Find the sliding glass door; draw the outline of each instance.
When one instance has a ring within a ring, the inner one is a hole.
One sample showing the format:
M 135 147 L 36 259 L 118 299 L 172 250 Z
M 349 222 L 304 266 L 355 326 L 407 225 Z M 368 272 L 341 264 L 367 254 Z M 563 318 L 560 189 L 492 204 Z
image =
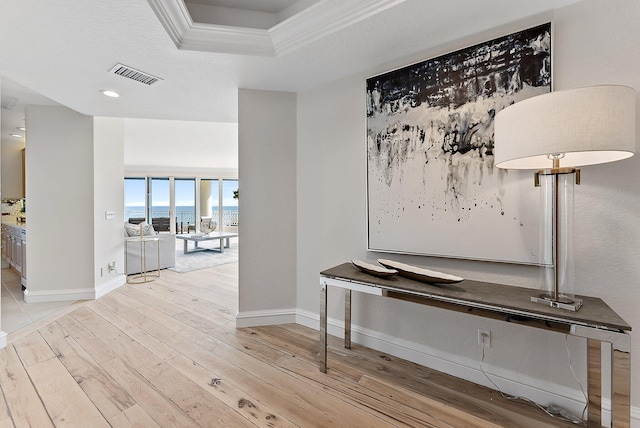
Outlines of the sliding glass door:
M 178 227 L 178 233 L 187 233 L 196 231 L 196 205 L 195 178 L 175 178 L 174 182 L 175 194 L 176 220 Z
M 211 217 L 216 224 L 217 225 L 221 224 L 219 216 L 219 179 L 200 179 L 200 217 Z M 217 227 L 216 225 L 216 230 L 221 230 Z
M 159 232 L 192 233 L 198 231 L 201 217 L 211 217 L 217 225 L 216 231 L 238 232 L 238 179 L 232 179 L 153 177 L 128 177 L 124 179 L 125 187 L 125 221 L 137 223 L 144 220 L 154 225 L 154 229 Z
M 223 231 L 237 232 L 238 228 L 238 201 L 237 192 L 239 188 L 238 185 L 238 180 L 225 179 L 223 180 L 222 191 L 223 227 Z
M 146 178 L 125 178 L 125 203 L 124 218 L 125 222 L 131 222 L 131 219 L 138 219 L 146 217 L 146 207 L 147 193 Z
M 149 214 L 148 218 L 152 220 L 152 224 L 154 219 L 161 219 L 170 218 L 171 199 L 170 194 L 170 182 L 169 178 L 151 178 L 149 182 L 149 194 L 150 198 L 149 210 Z

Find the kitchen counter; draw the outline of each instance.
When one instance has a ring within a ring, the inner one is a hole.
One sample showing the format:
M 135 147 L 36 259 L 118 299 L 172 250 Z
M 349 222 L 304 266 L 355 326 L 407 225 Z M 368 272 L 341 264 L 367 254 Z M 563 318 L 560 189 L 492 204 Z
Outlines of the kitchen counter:
M 24 222 L 18 222 L 16 217 L 14 216 L 8 215 L 4 215 L 1 217 L 1 221 L 2 225 L 5 225 L 15 227 L 26 231 L 26 221 Z
M 21 275 L 21 283 L 26 288 L 26 222 L 18 222 L 15 216 L 10 216 L 4 215 L 1 219 L 2 268 L 13 268 L 17 273 Z

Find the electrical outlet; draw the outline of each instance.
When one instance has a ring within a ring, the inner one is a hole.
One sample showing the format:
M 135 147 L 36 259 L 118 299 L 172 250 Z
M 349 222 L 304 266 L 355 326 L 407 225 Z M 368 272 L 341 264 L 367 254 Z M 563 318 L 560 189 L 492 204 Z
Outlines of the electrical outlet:
M 488 330 L 478 329 L 478 345 L 485 347 L 485 346 L 489 348 L 491 347 L 491 334 L 490 330 Z
M 116 263 L 115 261 L 108 263 L 108 269 L 109 273 L 116 270 Z

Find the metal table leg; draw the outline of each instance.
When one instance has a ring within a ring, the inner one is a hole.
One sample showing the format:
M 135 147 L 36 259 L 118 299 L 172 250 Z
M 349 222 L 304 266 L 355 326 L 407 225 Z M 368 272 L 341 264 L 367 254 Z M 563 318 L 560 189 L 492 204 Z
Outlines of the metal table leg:
M 321 280 L 320 289 L 320 329 L 319 327 L 320 336 L 319 368 L 322 373 L 327 373 L 327 285 Z
M 631 359 L 630 354 L 631 349 L 630 336 L 626 333 L 580 326 L 571 325 L 571 335 L 587 338 L 588 354 L 588 394 L 589 412 L 588 416 L 589 426 L 601 426 L 601 392 L 600 377 L 602 369 L 601 365 L 600 350 L 603 342 L 609 343 L 611 347 L 611 384 L 611 421 L 610 426 L 616 428 L 630 428 L 630 393 L 631 389 L 630 374 Z
M 347 349 L 351 349 L 351 309 L 352 291 L 349 289 L 345 289 L 345 322 L 344 326 L 345 330 L 344 335 L 344 347 Z
M 600 427 L 602 425 L 601 414 L 601 397 L 602 393 L 601 376 L 602 371 L 601 353 L 602 343 L 594 339 L 587 339 L 587 355 L 588 377 L 587 387 L 588 395 L 588 420 L 589 426 L 596 426 Z
M 616 349 L 612 345 L 611 383 L 612 405 L 611 426 L 615 428 L 630 428 L 630 396 L 631 392 L 630 371 L 631 362 L 630 353 Z

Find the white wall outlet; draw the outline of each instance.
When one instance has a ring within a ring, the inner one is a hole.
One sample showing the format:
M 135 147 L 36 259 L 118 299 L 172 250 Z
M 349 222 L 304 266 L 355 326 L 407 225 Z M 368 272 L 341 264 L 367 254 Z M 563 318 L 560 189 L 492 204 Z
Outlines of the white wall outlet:
M 482 345 L 481 346 L 490 348 L 491 346 L 491 334 L 490 330 L 488 330 L 478 329 L 478 345 Z
M 108 264 L 108 270 L 110 274 L 112 271 L 116 271 L 116 263 L 117 262 L 113 261 Z

